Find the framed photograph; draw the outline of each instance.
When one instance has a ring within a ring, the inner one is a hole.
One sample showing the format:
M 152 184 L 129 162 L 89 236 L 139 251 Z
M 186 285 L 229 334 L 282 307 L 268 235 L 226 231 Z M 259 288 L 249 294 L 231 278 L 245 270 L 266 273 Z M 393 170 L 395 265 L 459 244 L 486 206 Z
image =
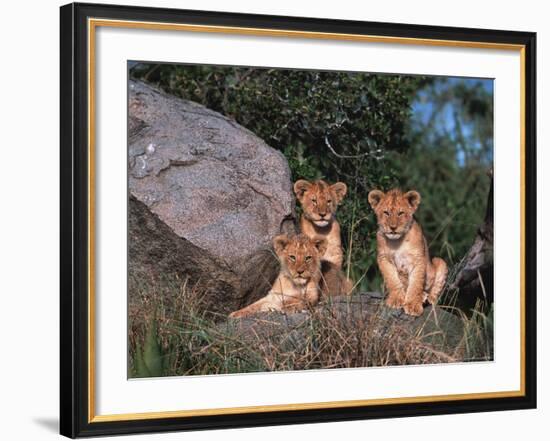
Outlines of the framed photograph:
M 61 433 L 68 437 L 252 426 L 534 408 L 536 404 L 536 262 L 535 33 L 87 4 L 71 4 L 61 7 Z

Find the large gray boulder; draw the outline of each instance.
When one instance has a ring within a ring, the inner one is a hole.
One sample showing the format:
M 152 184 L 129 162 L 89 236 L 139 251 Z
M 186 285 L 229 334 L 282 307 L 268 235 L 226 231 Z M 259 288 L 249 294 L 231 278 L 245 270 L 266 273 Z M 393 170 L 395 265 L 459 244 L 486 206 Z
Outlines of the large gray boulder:
M 269 280 L 277 271 L 277 265 L 268 249 L 275 234 L 294 229 L 294 203 L 290 171 L 285 157 L 252 133 L 228 118 L 201 105 L 166 94 L 142 82 L 129 81 L 129 171 L 128 175 L 130 204 L 130 279 L 148 274 L 154 279 L 160 271 L 163 277 L 172 273 L 180 279 L 188 279 L 202 285 L 213 276 L 222 282 L 216 289 L 215 301 L 225 300 L 227 310 L 247 302 L 256 282 L 246 275 L 257 272 L 249 269 L 252 262 L 256 267 L 264 265 Z

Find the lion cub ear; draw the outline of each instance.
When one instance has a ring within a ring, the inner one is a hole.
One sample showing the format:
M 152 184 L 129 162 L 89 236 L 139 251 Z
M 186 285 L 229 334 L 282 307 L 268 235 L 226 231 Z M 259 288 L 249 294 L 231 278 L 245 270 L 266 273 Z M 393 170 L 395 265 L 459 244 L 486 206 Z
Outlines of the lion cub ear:
M 336 196 L 337 203 L 341 202 L 345 196 L 347 192 L 347 187 L 345 183 L 341 182 L 337 182 L 330 187 Z
M 407 200 L 411 207 L 412 208 L 416 211 L 421 201 L 421 197 L 419 193 L 416 191 L 408 191 L 408 192 L 404 194 L 404 198 Z
M 327 249 L 328 243 L 326 238 L 318 236 L 317 236 L 312 239 L 314 245 L 318 252 L 320 256 L 323 256 Z
M 282 253 L 288 244 L 289 244 L 290 240 L 287 234 L 284 234 L 274 237 L 273 242 L 274 249 L 277 255 L 283 254 Z
M 369 203 L 374 210 L 383 198 L 385 193 L 379 190 L 372 190 L 368 195 L 368 199 Z
M 309 182 L 305 180 L 299 180 L 295 182 L 294 187 L 294 191 L 299 201 L 301 201 L 305 192 L 311 188 L 312 184 Z

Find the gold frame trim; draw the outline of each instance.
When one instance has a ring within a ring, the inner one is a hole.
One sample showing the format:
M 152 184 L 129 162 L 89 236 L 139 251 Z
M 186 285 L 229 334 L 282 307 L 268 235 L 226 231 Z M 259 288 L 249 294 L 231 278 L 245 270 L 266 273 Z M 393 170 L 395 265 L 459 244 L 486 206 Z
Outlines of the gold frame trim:
M 526 62 L 525 45 L 467 41 L 414 38 L 338 33 L 330 33 L 224 26 L 197 25 L 88 18 L 88 162 L 89 166 L 88 195 L 88 293 L 88 422 L 92 423 L 219 415 L 300 410 L 325 409 L 396 404 L 404 404 L 498 398 L 516 397 L 525 396 L 525 269 L 525 194 L 526 190 L 525 173 L 525 125 L 526 91 L 525 76 Z M 272 37 L 319 39 L 376 43 L 471 48 L 516 51 L 520 53 L 520 173 L 521 240 L 520 249 L 521 256 L 520 267 L 520 390 L 512 391 L 390 398 L 252 406 L 225 408 L 184 410 L 102 415 L 96 415 L 95 410 L 95 240 L 95 72 L 95 36 L 97 27 L 109 27 L 154 30 L 179 31 Z

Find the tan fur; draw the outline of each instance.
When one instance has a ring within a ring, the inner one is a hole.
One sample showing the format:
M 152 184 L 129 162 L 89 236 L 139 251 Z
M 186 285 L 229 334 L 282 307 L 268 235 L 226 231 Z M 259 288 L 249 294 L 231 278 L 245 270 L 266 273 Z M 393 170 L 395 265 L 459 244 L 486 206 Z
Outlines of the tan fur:
M 244 317 L 259 312 L 273 311 L 292 312 L 303 310 L 318 303 L 319 299 L 319 286 L 321 278 L 321 257 L 326 250 L 326 239 L 321 237 L 311 238 L 302 234 L 291 237 L 285 234 L 274 238 L 273 243 L 275 251 L 280 261 L 281 270 L 270 291 L 265 297 L 246 307 L 231 313 L 229 317 Z
M 332 295 L 349 294 L 353 286 L 352 282 L 341 272 L 343 261 L 343 251 L 341 243 L 341 237 L 340 226 L 335 217 L 337 208 L 347 193 L 347 186 L 341 182 L 330 185 L 322 180 L 311 182 L 304 180 L 298 180 L 294 185 L 294 191 L 303 211 L 300 221 L 300 231 L 309 237 L 324 237 L 327 241 L 327 249 L 322 257 L 323 263 L 323 282 L 321 287 L 323 295 Z
M 445 284 L 448 271 L 445 261 L 439 258 L 430 259 L 427 243 L 420 226 L 413 216 L 419 206 L 421 199 L 420 194 L 415 191 L 403 193 L 396 188 L 385 193 L 379 190 L 374 190 L 369 193 L 368 199 L 377 217 L 379 229 L 377 233 L 377 261 L 388 292 L 386 303 L 389 307 L 396 308 L 403 307 L 405 312 L 410 315 L 417 316 L 422 314 L 424 301 L 435 304 Z
M 302 233 L 310 237 L 321 236 L 327 238 L 327 250 L 322 260 L 330 262 L 336 266 L 336 268 L 341 269 L 343 260 L 343 253 L 341 243 L 340 230 L 340 226 L 335 217 L 337 207 L 346 194 L 347 188 L 344 183 L 338 183 L 331 185 L 321 180 L 313 182 L 309 182 L 304 180 L 298 180 L 294 185 L 294 190 L 297 198 L 300 203 L 303 210 L 303 214 L 300 220 L 300 228 Z
M 348 278 L 346 276 L 343 271 L 336 268 L 335 266 L 328 262 L 322 262 L 322 276 L 320 284 L 320 288 L 322 297 L 345 295 L 351 294 L 353 287 L 353 282 Z

